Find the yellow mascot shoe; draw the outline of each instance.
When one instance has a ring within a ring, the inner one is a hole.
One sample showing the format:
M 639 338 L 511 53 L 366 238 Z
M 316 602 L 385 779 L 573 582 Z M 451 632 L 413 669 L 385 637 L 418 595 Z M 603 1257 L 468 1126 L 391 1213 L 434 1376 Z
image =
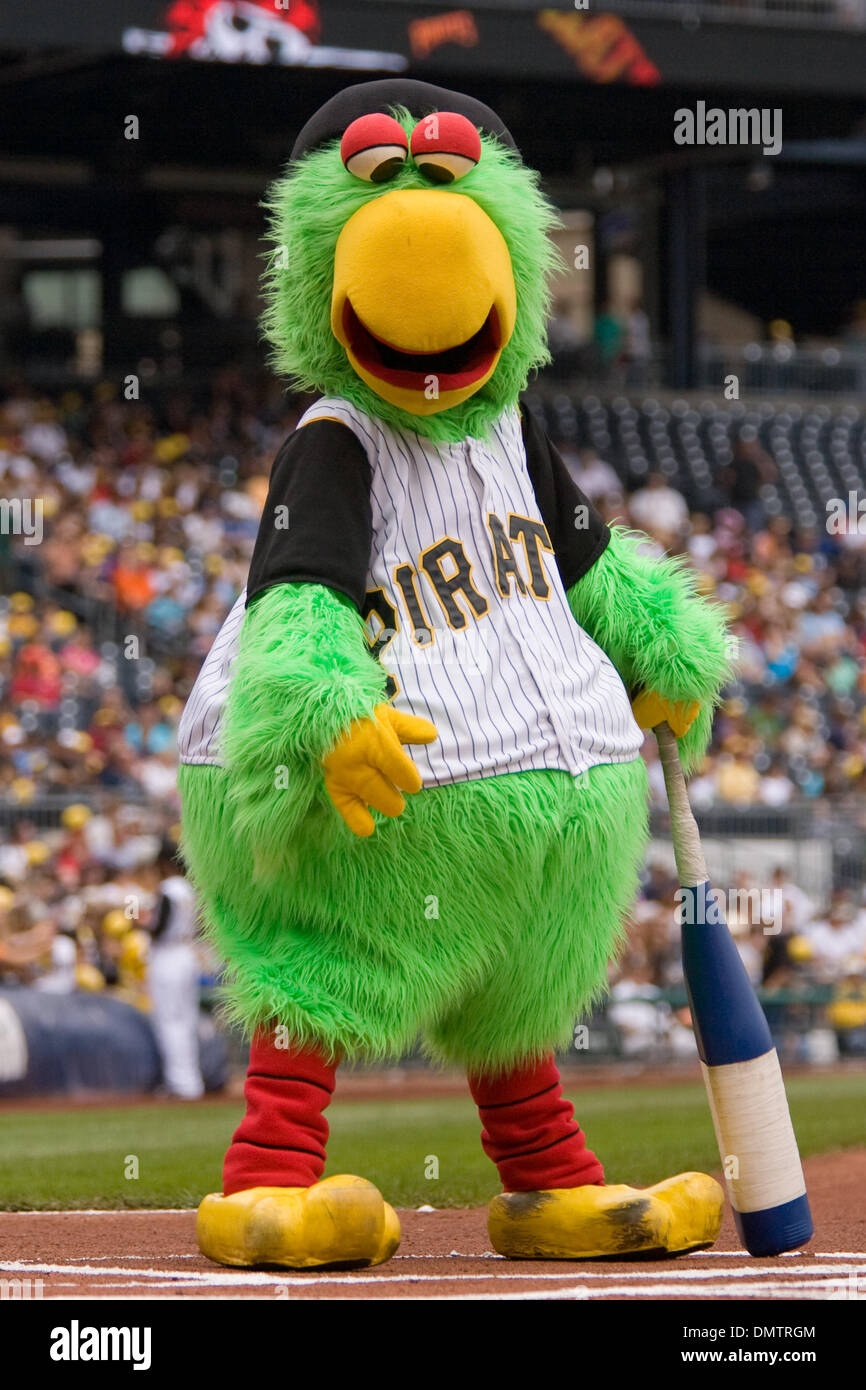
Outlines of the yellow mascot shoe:
M 709 1176 L 699 1173 L 684 1173 L 643 1190 L 624 1185 L 590 1186 L 523 1193 L 502 1193 L 489 1204 L 488 1229 L 493 1248 L 500 1254 L 513 1259 L 580 1259 L 675 1254 L 706 1247 L 715 1241 L 721 1225 L 724 1198 L 721 1187 Z
M 302 1269 L 339 1266 L 364 1267 L 381 1264 L 395 1254 L 401 1235 L 398 1217 L 371 1182 L 352 1175 L 333 1175 L 308 1188 L 256 1187 L 226 1196 L 214 1193 L 204 1198 L 197 1213 L 197 1238 L 201 1253 L 218 1264 L 242 1267 L 266 1265 Z
M 648 1189 L 670 1212 L 671 1221 L 665 1253 L 676 1254 L 711 1246 L 718 1237 L 724 1210 L 724 1193 L 720 1185 L 708 1175 L 698 1172 L 687 1172 L 665 1180 Z

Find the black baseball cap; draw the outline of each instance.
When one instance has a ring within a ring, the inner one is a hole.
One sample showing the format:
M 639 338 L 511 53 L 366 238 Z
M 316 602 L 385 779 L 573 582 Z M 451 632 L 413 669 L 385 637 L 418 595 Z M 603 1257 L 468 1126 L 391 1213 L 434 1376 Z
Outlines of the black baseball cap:
M 450 111 L 463 115 L 482 131 L 497 138 L 505 145 L 516 151 L 516 143 L 502 120 L 485 104 L 467 95 L 413 79 L 393 78 L 352 85 L 335 94 L 304 125 L 295 142 L 290 157 L 294 160 L 342 135 L 348 126 L 359 117 L 370 114 L 388 113 L 392 107 L 403 106 L 417 119 L 438 111 Z

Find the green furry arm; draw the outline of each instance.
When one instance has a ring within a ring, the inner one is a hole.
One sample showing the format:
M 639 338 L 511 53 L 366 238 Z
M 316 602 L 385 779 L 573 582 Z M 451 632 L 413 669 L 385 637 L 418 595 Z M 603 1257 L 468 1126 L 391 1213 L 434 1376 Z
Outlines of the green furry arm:
M 714 707 L 731 670 L 726 653 L 726 623 L 720 606 L 697 595 L 694 572 L 681 559 L 659 558 L 639 553 L 643 535 L 613 526 L 609 545 L 591 568 L 566 594 L 574 617 L 612 660 L 632 697 L 646 688 L 671 701 L 700 701 L 701 711 L 678 747 L 686 772 L 699 765 L 709 742 Z
M 289 836 L 322 788 L 321 758 L 354 720 L 369 715 L 385 695 L 386 672 L 371 656 L 358 611 L 332 590 L 317 584 L 293 583 L 273 586 L 256 599 L 246 613 L 233 666 L 221 751 L 229 771 L 235 826 L 254 845 L 261 864 L 284 850 Z

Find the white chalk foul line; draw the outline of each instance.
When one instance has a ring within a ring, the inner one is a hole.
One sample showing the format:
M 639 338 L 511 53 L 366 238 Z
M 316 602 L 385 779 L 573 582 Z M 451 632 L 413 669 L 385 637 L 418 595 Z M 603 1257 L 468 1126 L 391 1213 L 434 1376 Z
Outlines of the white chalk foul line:
M 195 1214 L 198 1208 L 170 1209 L 131 1208 L 81 1209 L 41 1209 L 0 1212 L 0 1216 L 149 1216 L 165 1214 Z
M 295 1287 L 356 1284 L 376 1286 L 410 1283 L 472 1282 L 549 1281 L 575 1279 L 574 1271 L 545 1271 L 522 1273 L 478 1273 L 462 1272 L 434 1274 L 316 1274 L 312 1272 L 298 1277 L 263 1271 L 175 1271 L 155 1268 L 132 1269 L 121 1266 L 97 1266 L 86 1264 L 65 1264 L 18 1260 L 1 1262 L 0 1269 L 9 1273 L 77 1275 L 81 1277 L 141 1279 L 217 1287 L 277 1285 Z M 615 1280 L 631 1289 L 652 1287 L 650 1281 L 660 1279 L 657 1271 L 587 1272 L 579 1277 L 594 1283 L 603 1291 L 612 1287 L 602 1281 Z M 811 1265 L 785 1267 L 793 1279 L 776 1282 L 794 1288 L 793 1276 L 819 1274 L 811 1282 L 817 1287 L 828 1285 L 831 1275 L 846 1277 L 866 1273 L 866 1261 L 861 1271 L 848 1264 L 826 1265 L 817 1270 Z M 664 1273 L 663 1281 L 668 1287 L 680 1289 L 687 1282 L 698 1287 L 719 1277 L 714 1270 L 681 1269 Z M 731 1268 L 724 1273 L 727 1281 L 753 1280 L 752 1284 L 739 1285 L 745 1291 L 757 1286 L 768 1271 L 762 1268 Z
M 775 1267 L 775 1261 L 779 1259 L 798 1259 L 808 1258 L 824 1260 L 837 1259 L 849 1259 L 861 1261 L 866 1260 L 866 1251 L 857 1252 L 845 1251 L 826 1252 L 801 1249 L 783 1252 L 778 1256 L 750 1257 L 745 1249 L 731 1250 L 723 1250 L 707 1249 L 692 1252 L 687 1258 L 741 1258 L 772 1259 Z

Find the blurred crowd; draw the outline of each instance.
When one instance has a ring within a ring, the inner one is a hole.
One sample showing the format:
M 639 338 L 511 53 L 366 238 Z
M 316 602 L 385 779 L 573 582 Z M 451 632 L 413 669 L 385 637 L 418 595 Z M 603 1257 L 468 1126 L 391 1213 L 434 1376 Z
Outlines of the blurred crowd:
M 176 841 L 165 837 L 163 806 L 104 802 L 101 810 L 83 802 L 66 804 L 54 825 L 40 825 L 24 814 L 15 819 L 0 843 L 0 984 L 23 983 L 53 993 L 108 990 L 144 1011 L 150 1009 L 149 969 L 159 925 L 158 910 L 165 893 L 165 883 L 178 873 L 172 862 Z M 195 947 L 202 980 L 214 978 L 216 969 L 205 946 L 200 942 Z M 184 932 L 184 940 L 193 941 L 194 927 Z M 180 833 L 177 823 L 169 828 L 173 837 Z
M 716 718 L 711 749 L 703 767 L 690 784 L 693 805 L 777 810 L 799 800 L 848 797 L 852 812 L 863 827 L 866 803 L 866 536 L 796 528 L 787 516 L 767 517 L 760 499 L 762 469 L 770 467 L 763 455 L 739 457 L 726 484 L 729 503 L 712 516 L 690 512 L 684 497 L 659 474 L 649 474 L 643 486 L 626 496 L 615 470 L 591 450 L 559 444 L 575 479 L 610 521 L 625 522 L 647 533 L 646 551 L 686 556 L 697 570 L 701 589 L 725 605 L 730 620 L 735 678 Z M 646 748 L 656 804 L 664 805 L 663 783 L 650 739 Z
M 810 896 L 788 868 L 779 864 L 766 873 L 740 872 L 719 903 L 750 979 L 760 995 L 779 1049 L 804 1061 L 828 1062 L 845 1055 L 866 1057 L 866 890 L 844 886 Z M 629 923 L 627 950 L 611 975 L 611 993 L 604 1012 L 615 1033 L 608 1045 L 627 1056 L 663 1059 L 695 1055 L 696 1048 L 684 989 L 680 942 L 683 905 L 673 864 L 651 859 Z M 714 882 L 723 883 L 726 875 L 711 872 Z
M 158 889 L 158 852 L 180 816 L 175 781 L 177 723 L 197 670 L 246 577 L 272 459 L 304 407 L 268 378 L 257 381 L 226 370 L 203 401 L 176 392 L 159 407 L 124 398 L 110 385 L 49 400 L 15 389 L 0 404 L 0 496 L 40 502 L 42 540 L 32 545 L 24 535 L 0 534 L 0 799 L 5 817 L 0 855 L 0 972 L 54 987 L 72 972 L 79 986 L 141 992 L 139 918 L 128 914 L 132 899 L 145 919 Z M 562 445 L 567 467 L 607 518 L 645 530 L 647 550 L 690 556 L 703 590 L 725 604 L 731 619 L 737 675 L 718 714 L 710 753 L 690 786 L 695 805 L 771 815 L 792 806 L 843 807 L 855 829 L 866 829 L 866 553 L 862 538 L 797 530 L 786 517 L 763 515 L 760 499 L 761 461 L 731 476 L 726 505 L 712 515 L 691 514 L 685 498 L 658 474 L 627 495 L 613 466 L 591 450 Z M 740 937 L 753 977 L 772 987 L 811 980 L 841 989 L 850 976 L 833 954 L 840 939 L 860 942 L 845 955 L 864 963 L 864 905 L 834 897 L 831 903 L 803 902 L 778 935 L 753 928 Z M 614 980 L 613 1008 L 675 983 L 676 938 L 668 898 L 672 888 L 655 869 L 636 908 L 629 952 Z M 665 805 L 660 771 L 648 739 L 647 755 L 656 806 Z
M 176 395 L 157 420 L 154 412 L 101 387 L 87 400 L 73 392 L 52 403 L 16 390 L 0 406 L 0 496 L 39 501 L 41 538 L 38 545 L 4 527 L 0 546 L 0 983 L 21 982 L 52 991 L 108 990 L 141 1007 L 149 1008 L 153 915 L 160 900 L 165 842 L 177 836 L 176 731 L 183 703 L 224 616 L 244 583 L 273 455 L 299 414 L 272 384 L 257 385 L 228 372 L 217 380 L 205 408 Z M 212 961 L 201 951 L 202 976 L 213 975 Z
M 163 802 L 168 817 L 176 820 L 175 731 L 184 701 L 221 622 L 244 583 L 273 456 L 298 416 L 281 395 L 226 374 L 216 382 L 206 410 L 175 396 L 158 420 L 151 408 L 119 400 L 111 389 L 96 390 L 92 402 L 70 393 L 54 404 L 15 394 L 0 407 L 0 490 L 5 498 L 40 498 L 44 539 L 33 545 L 24 537 L 0 537 L 4 598 L 0 615 L 0 738 L 5 756 L 0 761 L 0 791 L 19 804 L 46 793 L 70 794 L 82 787 L 103 789 L 126 801 L 138 798 Z

